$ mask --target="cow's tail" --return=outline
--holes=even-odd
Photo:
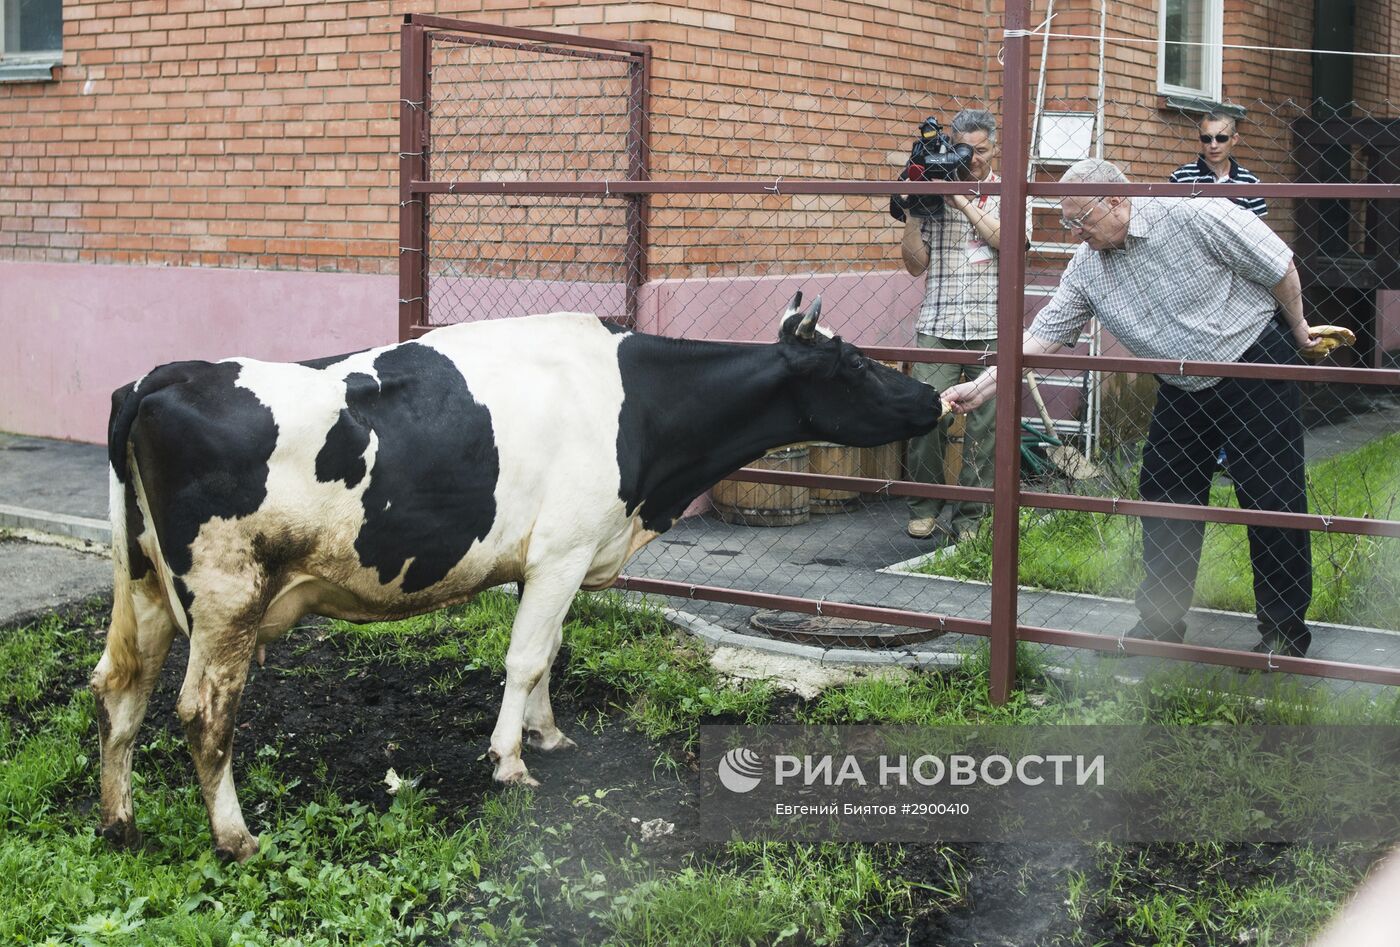
[[[113,392],[108,437],[109,465],[109,516],[112,537],[113,585],[113,607],[104,660],[104,688],[122,690],[141,673],[138,623],[134,599],[136,581],[133,575],[133,557],[147,555],[138,544],[143,522],[132,523],[133,513],[148,525],[153,547],[150,556],[173,614],[183,618],[173,591],[168,568],[154,538],[156,533],[140,483],[139,472],[131,449],[130,438],[142,400],[155,391],[179,380],[175,378],[157,379],[150,376],[139,382],[125,386]]]
[[[140,674],[140,658],[137,643],[137,630],[128,548],[126,505],[125,491],[134,489],[132,482],[122,483],[114,470],[109,470],[109,507],[112,538],[113,584],[113,605],[104,658],[105,669],[104,687],[121,692]]]

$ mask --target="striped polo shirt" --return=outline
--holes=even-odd
[[[1210,168],[1203,155],[1199,155],[1197,160],[1183,165],[1170,175],[1170,183],[1217,183],[1219,180]],[[1229,183],[1259,183],[1259,179],[1251,172],[1231,157],[1229,174],[1227,179]],[[1261,218],[1268,214],[1265,198],[1232,198],[1233,203],[1252,212]]]

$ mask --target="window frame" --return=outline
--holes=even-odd
[[[1224,0],[1196,0],[1204,6],[1204,35],[1201,48],[1203,86],[1199,88],[1168,83],[1165,76],[1167,43],[1166,28],[1168,0],[1158,0],[1157,79],[1158,91],[1165,95],[1220,101],[1222,87],[1222,69]]]
[[[5,44],[6,28],[6,0],[0,0],[0,64],[31,65],[44,63],[55,64],[61,62],[63,51],[61,44],[58,48],[45,50],[8,51]],[[60,24],[62,21],[62,0],[51,0],[60,10]],[[62,34],[60,29],[60,45],[62,42]]]

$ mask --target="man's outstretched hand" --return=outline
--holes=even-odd
[[[994,372],[988,372],[974,380],[945,389],[940,396],[946,411],[958,414],[966,414],[979,407],[991,398],[995,391],[995,384],[988,379],[994,379]]]

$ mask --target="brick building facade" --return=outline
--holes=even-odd
[[[289,0],[80,0],[63,4],[63,50],[51,81],[0,82],[0,325],[20,345],[0,359],[0,430],[102,440],[108,392],[162,360],[239,354],[295,359],[388,341],[397,333],[399,48],[401,13],[419,12],[647,43],[653,51],[650,172],[654,178],[770,177],[887,180],[896,172],[918,119],[972,105],[1000,110],[1000,2],[959,0],[935,5],[798,0],[735,4],[709,0],[646,3],[406,2],[293,2]],[[648,247],[652,329],[700,334],[724,325],[683,311],[734,295],[734,283],[816,273],[843,280],[848,335],[903,343],[919,288],[898,268],[897,229],[870,197],[660,196],[652,204]],[[1157,86],[1158,0],[1115,2],[1107,22],[1107,43],[1103,148],[1135,177],[1160,179],[1194,150],[1194,112],[1170,105]],[[617,224],[550,219],[539,209],[532,215],[464,218],[460,238],[497,278],[584,278],[606,267]],[[1244,107],[1242,160],[1268,180],[1291,179],[1289,121],[1311,96],[1308,55],[1225,49],[1221,55],[1220,98]],[[1099,3],[1060,0],[1052,30],[1088,38],[1051,38],[1043,91],[1047,111],[1091,112],[1097,100]],[[1312,12],[1291,4],[1222,0],[1225,44],[1307,47],[1313,40]],[[1355,95],[1362,108],[1384,115],[1400,97],[1400,65],[1380,58],[1356,64]],[[1357,0],[1356,42],[1387,51],[1396,26],[1393,0]],[[1053,208],[1038,208],[1036,238],[1054,241]],[[1031,265],[1051,274],[1064,253],[1047,245]],[[565,253],[548,235],[560,227],[582,228]],[[1290,237],[1288,202],[1275,201],[1274,227]],[[775,309],[766,290],[750,308],[766,321]],[[715,293],[672,291],[695,280]],[[1032,81],[1040,62],[1040,43],[1032,42]]]

